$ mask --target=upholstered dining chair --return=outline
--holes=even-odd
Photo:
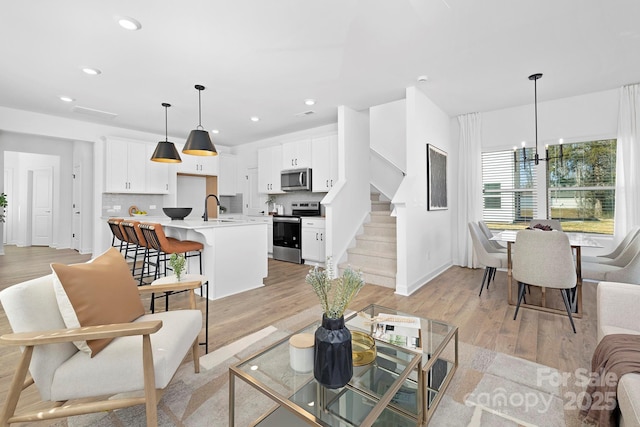
[[[516,235],[516,240],[513,246],[512,269],[512,276],[518,283],[518,299],[514,316],[515,321],[525,292],[525,285],[559,289],[574,333],[576,332],[572,316],[571,299],[571,290],[576,287],[577,279],[576,269],[571,248],[568,237],[565,233],[559,231],[521,230]]]
[[[556,230],[560,231],[564,230],[562,228],[561,222],[559,220],[549,219],[532,219],[530,222],[529,227],[534,228],[535,225],[544,225],[542,226],[548,225],[552,230]]]
[[[118,249],[111,248],[90,263],[67,266],[52,263],[52,274],[11,286],[0,292],[0,299],[13,333],[0,336],[0,343],[20,348],[22,353],[0,414],[0,425],[38,421],[117,409],[142,404],[146,405],[146,426],[158,426],[157,403],[188,352],[192,351],[195,372],[199,372],[198,338],[202,328],[202,312],[196,308],[193,290],[201,285],[198,281],[160,285],[160,291],[190,289],[190,309],[146,315],[139,294],[159,291],[158,286],[138,286]],[[33,384],[37,388],[42,401],[48,402],[48,409],[42,402],[32,408],[26,407],[16,410],[22,391]],[[144,390],[142,397],[129,393]]]
[[[606,261],[594,262],[582,262],[582,276],[587,279],[598,281],[611,281],[634,284],[640,284],[640,233],[629,243],[615,259],[607,259]]]
[[[636,226],[631,229],[620,243],[616,247],[613,251],[607,254],[600,255],[596,256],[582,256],[582,261],[585,262],[606,263],[619,257],[622,253],[640,234],[640,226]]]
[[[498,242],[495,240],[491,240],[493,236],[493,234],[490,229],[484,221],[478,221],[478,224],[480,229],[487,239],[490,245],[491,246],[496,250],[500,252],[505,252],[506,254],[507,249]]]
[[[479,296],[481,295],[486,283],[487,290],[489,287],[490,281],[495,278],[495,273],[497,268],[507,268],[507,254],[502,252],[495,251],[489,243],[489,241],[479,227],[475,222],[469,222],[468,226],[472,239],[474,250],[479,262],[483,265],[485,265],[485,270],[482,281]]]

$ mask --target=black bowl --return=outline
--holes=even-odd
[[[193,208],[185,208],[173,207],[171,208],[163,208],[163,212],[173,220],[183,220],[186,216],[190,214]]]

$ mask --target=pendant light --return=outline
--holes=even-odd
[[[182,153],[199,156],[215,156],[218,154],[211,140],[209,133],[205,131],[201,124],[201,91],[205,89],[205,87],[201,85],[195,85],[195,89],[197,89],[199,97],[199,123],[196,129],[192,130],[189,135],[182,151]]]
[[[537,73],[529,76],[528,79],[534,81],[534,110],[535,132],[535,151],[534,158],[527,158],[526,153],[525,142],[522,142],[522,160],[518,160],[517,147],[514,147],[514,163],[523,162],[528,162],[532,161],[536,165],[538,165],[540,161],[550,161],[554,159],[559,159],[562,163],[563,157],[562,141],[560,140],[559,155],[555,157],[549,157],[548,146],[546,147],[545,152],[546,156],[542,159],[538,153],[538,123],[537,116],[538,118],[537,109],[537,81],[544,75],[541,73]]]
[[[159,141],[153,154],[151,160],[156,162],[173,163],[181,163],[182,161],[176,148],[174,144],[168,141],[167,109],[172,105],[167,103],[160,104],[165,108],[165,141]]]
[[[167,103],[160,104],[165,108],[165,141],[159,141],[150,160],[157,162],[172,163],[180,163],[181,159],[177,150],[173,143],[168,141],[167,109],[172,105]]]

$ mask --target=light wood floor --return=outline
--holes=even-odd
[[[482,268],[475,270],[453,266],[409,297],[396,295],[391,289],[367,284],[348,308],[358,309],[372,303],[447,322],[459,326],[459,341],[522,358],[572,373],[578,368],[589,368],[591,357],[596,344],[596,284],[586,282],[583,288],[583,318],[575,319],[577,334],[573,334],[567,317],[521,308],[517,320],[513,320],[514,307],[507,305],[506,272],[497,272],[495,282],[478,298],[479,285],[483,274]],[[318,300],[304,280],[309,267],[269,259],[269,275],[265,280],[265,287],[210,302],[209,329],[210,351],[317,304]],[[8,245],[5,249],[6,255],[0,257],[0,290],[19,282],[50,273],[49,262],[67,263],[84,262],[89,258],[71,250],[57,250],[39,247],[19,248]],[[19,349],[0,347],[0,402],[4,401],[11,376],[18,359]],[[11,332],[3,310],[0,310],[0,334]],[[185,302],[181,295],[171,296],[171,307],[178,306]],[[200,303],[204,312],[204,303],[201,299]]]

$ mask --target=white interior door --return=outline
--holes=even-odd
[[[73,168],[73,208],[72,231],[72,248],[80,252],[81,230],[81,211],[80,207],[82,206],[81,201],[81,165],[75,165]]]
[[[5,213],[5,223],[2,224],[4,230],[3,235],[3,244],[13,243],[14,239],[13,234],[13,228],[14,220],[13,215],[10,214],[10,210],[14,210],[12,204],[11,197],[15,194],[13,186],[13,169],[9,168],[5,168],[4,173],[4,185],[5,191],[4,191],[7,195],[8,206]]]
[[[50,246],[52,239],[53,183],[53,172],[51,168],[33,170],[32,227],[32,235],[31,244],[34,246]]]

